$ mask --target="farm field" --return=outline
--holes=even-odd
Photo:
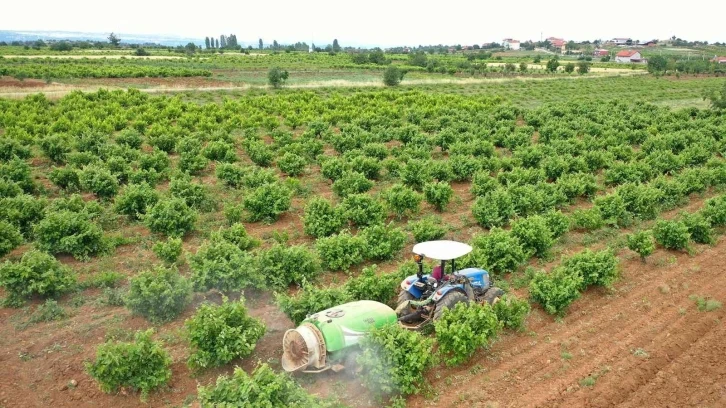
[[[199,91],[201,78],[141,78],[68,79],[70,85],[145,89],[78,91],[71,87],[53,97],[35,93],[58,84],[22,88],[30,94],[0,99],[0,247],[5,263],[0,268],[0,365],[0,406],[201,406],[219,375],[231,375],[236,365],[251,373],[260,363],[280,372],[282,335],[306,314],[349,300],[369,298],[393,305],[397,283],[411,271],[410,252],[415,242],[443,238],[469,243],[475,248],[462,265],[486,267],[510,296],[527,301],[532,309],[522,327],[498,327],[498,336],[457,365],[446,364],[445,338],[429,333],[415,336],[439,344],[426,351],[442,357],[421,371],[420,392],[404,396],[406,406],[664,406],[721,406],[726,404],[726,368],[721,363],[724,347],[726,192],[726,115],[709,109],[702,95],[725,86],[723,77],[586,76],[533,78],[457,79],[443,84],[441,75],[413,71],[397,89],[379,89],[371,85],[380,71],[341,69],[341,80],[372,86],[330,85],[314,76],[278,90],[255,87],[237,89],[240,77],[218,75],[219,66],[208,67],[220,89]],[[150,329],[169,355],[170,379],[141,402],[138,391],[105,392],[89,374],[99,346],[110,341],[132,342],[135,331]],[[265,325],[247,352],[211,363],[190,344],[190,330],[205,304],[224,305],[242,298],[248,314]],[[332,406],[372,407],[383,404],[374,385],[391,386],[366,376],[350,372],[293,376],[310,395],[339,399]],[[147,282],[162,277],[169,290],[149,296]],[[173,68],[205,71],[206,61]],[[33,275],[33,264],[54,272]],[[69,71],[95,65],[67,63]],[[143,69],[170,69],[151,61]]]

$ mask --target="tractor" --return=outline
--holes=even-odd
[[[440,318],[445,310],[452,307],[461,302],[474,302],[481,303],[486,302],[492,305],[498,301],[505,292],[501,289],[496,287],[490,275],[486,270],[478,268],[468,268],[456,271],[455,260],[471,252],[472,246],[454,241],[428,241],[417,244],[413,247],[414,259],[418,266],[418,274],[407,277],[402,281],[396,311],[399,323],[405,328],[417,330]],[[423,258],[428,258],[439,261],[430,274],[424,274]],[[446,276],[447,264],[451,273]]]
[[[295,329],[287,330],[283,339],[283,356],[281,360],[283,369],[288,372],[298,372],[317,373],[330,370],[337,372],[352,364],[359,339],[373,329],[396,323],[407,329],[417,330],[440,318],[444,310],[462,302],[487,302],[492,305],[505,293],[495,286],[487,271],[477,268],[469,268],[457,271],[455,267],[455,260],[473,251],[469,245],[453,241],[428,241],[413,246],[414,258],[418,266],[418,273],[403,280],[396,310],[384,304],[369,300],[360,300],[333,307],[310,315]],[[423,257],[441,261],[429,274],[423,274]],[[448,263],[451,274],[445,274]]]

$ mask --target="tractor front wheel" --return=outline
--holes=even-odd
[[[468,304],[469,300],[466,295],[458,291],[451,291],[446,294],[437,302],[433,317],[434,322],[435,321],[441,318],[445,309],[453,308],[457,303],[464,302]]]
[[[491,287],[486,291],[484,295],[483,300],[493,306],[495,303],[499,301],[504,294],[505,293],[502,289],[495,287]]]
[[[412,301],[416,299],[411,293],[405,290],[401,290],[398,295],[397,308],[402,304],[407,301]],[[399,316],[403,316],[407,315],[414,312],[413,307],[409,306],[406,309],[399,312]]]

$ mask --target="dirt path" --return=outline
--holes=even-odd
[[[503,336],[489,351],[480,353],[468,364],[452,369],[441,369],[428,378],[435,384],[434,396],[428,399],[418,396],[409,400],[410,407],[451,406],[465,402],[472,407],[607,407],[612,406],[635,407],[726,407],[726,345],[723,341],[726,331],[723,321],[726,312],[723,308],[708,312],[698,311],[690,295],[709,296],[721,301],[726,300],[726,245],[723,238],[718,245],[690,258],[687,254],[658,251],[644,265],[635,257],[622,263],[622,277],[611,294],[603,290],[590,290],[571,306],[565,318],[558,322],[537,308],[529,320],[526,333]],[[448,381],[466,385],[456,392],[454,387],[445,385]]]

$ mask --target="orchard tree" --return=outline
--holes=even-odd
[[[654,73],[662,72],[666,70],[667,66],[667,61],[665,57],[658,55],[652,57],[648,59],[647,67],[649,72]]]
[[[120,43],[121,39],[112,32],[108,37],[107,37],[110,43],[115,47],[117,47]]]
[[[582,61],[578,63],[578,71],[580,74],[584,74],[588,73],[590,69],[590,65],[589,63],[585,61]]]
[[[547,70],[551,72],[553,72],[557,71],[557,70],[560,65],[559,61],[558,61],[557,57],[554,57],[548,61],[546,65]]]
[[[383,81],[386,86],[395,86],[399,85],[404,76],[404,72],[394,65],[389,65],[384,72]]]
[[[570,73],[574,72],[575,68],[575,66],[574,64],[570,62],[565,65],[565,71],[566,73]]]
[[[710,94],[709,94],[703,99],[710,99],[710,105],[712,109],[717,110],[726,110],[726,82],[720,90],[715,90]]]
[[[288,71],[280,69],[279,67],[272,67],[268,73],[268,78],[269,84],[275,88],[281,87],[288,78],[289,74]]]

